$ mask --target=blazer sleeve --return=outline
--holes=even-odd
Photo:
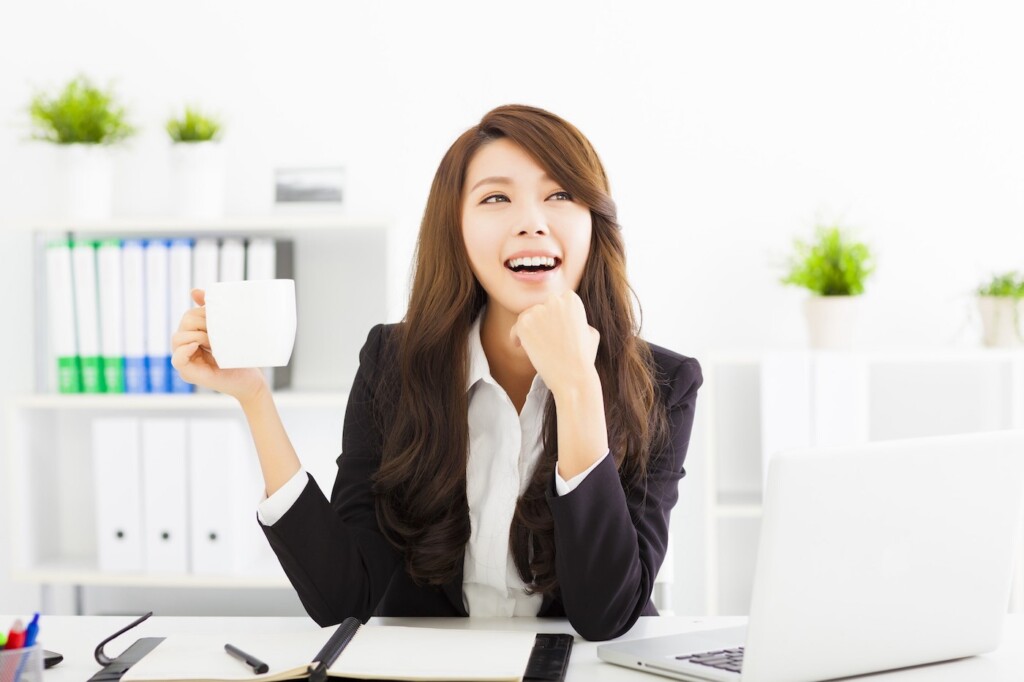
[[[360,364],[349,397],[343,426],[342,453],[337,459],[338,471],[329,503],[311,475],[298,499],[274,525],[261,527],[308,614],[321,626],[336,624],[352,615],[365,622],[372,614],[401,562],[400,554],[383,536],[377,522],[372,491],[372,477],[380,465],[383,440],[373,414],[373,391],[380,366],[383,325],[376,325],[370,332],[360,354]]]
[[[571,624],[587,640],[603,640],[620,636],[633,626],[648,604],[653,590],[654,581],[666,553],[670,513],[678,498],[678,484],[685,474],[683,466],[692,430],[696,395],[703,380],[699,363],[694,358],[684,358],[675,369],[668,406],[670,444],[667,452],[652,453],[648,467],[646,483],[625,491],[612,457],[608,456],[569,494],[562,496],[549,492],[548,499],[554,522],[556,568],[564,610]]]

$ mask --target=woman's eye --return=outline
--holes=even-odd
[[[499,203],[496,201],[490,201],[493,199],[497,200],[499,199],[508,202],[508,197],[500,193],[495,195],[492,195],[484,199],[481,203]],[[568,192],[560,191],[551,195],[551,197],[562,195],[564,196],[564,200],[572,201],[572,196]]]

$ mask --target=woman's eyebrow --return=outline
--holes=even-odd
[[[511,178],[504,176],[493,176],[482,179],[471,188],[470,192],[474,191],[482,185],[490,183],[491,184],[502,184],[506,185],[513,184],[513,180]],[[546,173],[541,176],[541,180],[546,181],[551,180],[550,176]]]

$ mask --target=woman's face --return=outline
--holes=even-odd
[[[556,294],[578,288],[590,249],[592,223],[590,209],[576,201],[519,146],[504,137],[488,143],[479,149],[468,164],[462,203],[462,232],[472,271],[487,293],[491,307],[497,304],[516,315]]]

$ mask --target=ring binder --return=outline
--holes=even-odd
[[[115,682],[121,679],[127,670],[158,646],[166,638],[158,637],[140,638],[117,657],[113,659],[106,655],[104,649],[105,645],[131,629],[137,626],[154,614],[150,611],[99,643],[94,652],[95,659],[103,668],[91,677],[88,682]]]

